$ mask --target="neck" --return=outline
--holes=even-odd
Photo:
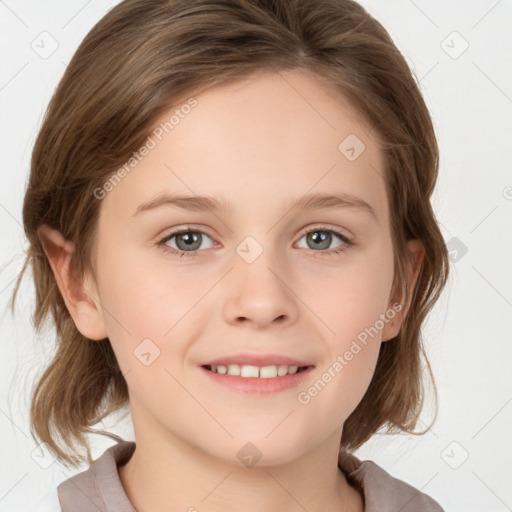
[[[341,432],[337,432],[320,446],[298,458],[284,464],[266,466],[259,463],[251,467],[245,467],[221,460],[169,434],[161,438],[152,432],[151,436],[136,435],[136,449],[130,460],[124,465],[119,467],[120,478],[129,499],[139,512],[167,512],[176,510],[194,512],[207,510],[213,512],[231,512],[243,510],[247,512],[266,511],[296,511],[359,512],[363,510],[361,495],[349,484],[337,464],[337,459]]]

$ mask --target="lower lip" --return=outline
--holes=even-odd
[[[246,393],[257,394],[265,394],[274,393],[296,387],[303,383],[305,379],[307,379],[314,368],[312,365],[298,373],[269,378],[244,377],[213,372],[201,366],[200,369],[210,377],[213,381],[228,387],[232,389]]]

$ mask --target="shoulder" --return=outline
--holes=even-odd
[[[59,501],[57,487],[55,487],[38,501],[30,510],[30,512],[63,512]]]
[[[394,512],[398,509],[402,512],[444,512],[441,506],[431,497],[403,481],[394,477],[381,467],[372,461],[368,460],[362,461],[353,454],[340,449],[339,458],[339,466],[346,475],[348,481],[357,487],[363,493],[365,504],[364,512]]]
[[[125,492],[118,473],[118,466],[124,464],[131,456],[135,449],[135,443],[121,439],[107,449],[102,455],[92,463],[88,469],[74,475],[60,484],[57,489],[60,502],[63,508],[68,512],[80,512],[91,509],[99,511],[108,510],[122,510],[126,512],[136,512],[129,500]]]

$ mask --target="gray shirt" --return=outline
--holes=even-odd
[[[129,500],[119,477],[118,466],[125,464],[131,457],[135,449],[135,442],[123,440],[110,447],[84,471],[62,482],[57,488],[59,501],[63,512],[137,512]],[[369,460],[362,461],[352,454],[341,449],[338,458],[338,465],[345,475],[349,483],[359,490],[363,494],[365,512],[444,512],[440,505],[430,497],[401,480],[394,478],[381,467]]]

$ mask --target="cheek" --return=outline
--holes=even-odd
[[[182,358],[188,338],[183,334],[188,330],[193,329],[195,308],[211,286],[211,282],[200,278],[191,279],[190,273],[178,271],[176,267],[172,269],[146,262],[136,254],[124,254],[122,258],[111,258],[106,250],[98,276],[101,285],[99,289],[104,321],[112,346],[123,372],[127,372],[132,368],[134,363],[153,361],[151,367],[161,365],[169,368]]]
[[[378,329],[382,330],[382,325],[379,321],[380,315],[384,314],[389,307],[388,303],[393,277],[393,263],[391,249],[387,250],[385,244],[377,248],[351,255],[344,260],[340,259],[339,265],[335,270],[327,268],[315,273],[315,279],[306,281],[303,285],[307,290],[308,304],[321,320],[325,327],[325,331],[332,347],[342,351],[348,343],[366,329],[370,329],[376,325]]]
[[[343,415],[355,408],[365,393],[373,376],[378,357],[384,326],[395,318],[395,312],[388,304],[393,275],[393,262],[391,245],[382,242],[379,246],[346,260],[336,272],[330,272],[327,277],[317,274],[316,285],[322,283],[322,287],[311,287],[311,309],[317,313],[325,328],[328,351],[328,359],[323,361],[319,372],[320,376],[319,389],[325,386],[325,395],[323,399],[341,413],[340,422]]]
[[[300,410],[313,422],[312,427],[322,425],[327,431],[331,431],[341,426],[360,403],[372,379],[378,356],[381,340],[377,337],[365,343],[350,335],[356,331],[353,326],[349,327],[340,325],[338,335],[332,339],[329,346],[329,357],[319,365],[315,378],[308,383],[308,387],[299,390],[297,398]]]

